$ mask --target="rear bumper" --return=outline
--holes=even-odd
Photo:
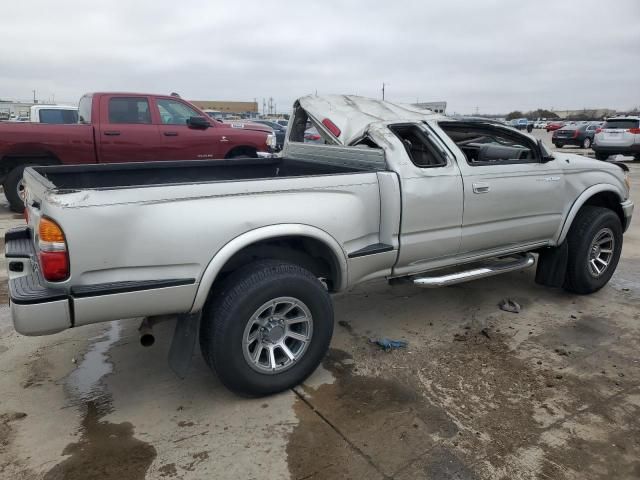
[[[621,154],[624,155],[636,155],[640,154],[640,144],[634,144],[630,146],[604,146],[597,144],[593,144],[592,147],[593,150],[598,153],[603,153],[611,155]]]
[[[9,273],[9,291],[14,328],[21,334],[31,336],[53,334],[71,327],[107,321],[129,318],[186,313],[191,309],[198,285],[194,279],[177,279],[128,281],[71,287],[51,287],[44,279],[39,270],[29,228],[22,227],[8,231],[5,237],[5,252]]]

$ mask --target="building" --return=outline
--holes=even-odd
[[[247,115],[254,118],[258,113],[258,102],[225,101],[201,100],[189,101],[201,109],[212,110],[220,112],[225,117],[231,114],[240,115]]]
[[[35,104],[32,102],[21,102],[5,100],[0,100],[0,120],[8,120],[9,118],[24,117],[29,117],[30,107]]]
[[[439,102],[434,102],[414,103],[413,106],[423,109],[431,110],[434,113],[444,114],[446,110],[447,102],[443,101]]]
[[[588,119],[599,119],[615,115],[617,111],[610,109],[602,108],[600,109],[592,109],[570,110],[551,110],[561,119],[583,118]]]

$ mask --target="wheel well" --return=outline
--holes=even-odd
[[[8,155],[3,157],[0,166],[0,183],[3,182],[5,177],[11,170],[17,166],[24,165],[26,166],[31,165],[56,165],[61,164],[60,160],[53,154],[49,152],[44,152],[41,154],[27,156],[23,155]]]
[[[286,236],[257,242],[244,248],[232,256],[221,270],[214,283],[218,283],[232,272],[245,265],[261,259],[273,259],[285,261],[298,265],[308,270],[325,282],[329,291],[334,291],[340,283],[340,265],[331,248],[319,240],[310,237]]]
[[[606,191],[604,192],[599,192],[588,199],[583,206],[586,205],[608,208],[617,214],[624,228],[626,219],[618,195],[610,191]]]
[[[240,157],[253,157],[251,158],[257,157],[257,150],[255,147],[247,146],[238,146],[231,149],[225,156],[225,158]]]

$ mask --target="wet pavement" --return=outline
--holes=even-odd
[[[225,390],[197,353],[189,376],[181,381],[167,368],[167,356],[173,324],[169,321],[156,327],[156,344],[146,349],[139,346],[136,320],[83,327],[47,337],[23,337],[13,332],[4,289],[0,316],[0,479],[201,479],[205,478],[280,479],[394,478],[399,479],[640,479],[640,228],[636,219],[627,235],[619,269],[607,288],[590,296],[575,296],[535,285],[532,269],[438,290],[420,290],[408,285],[391,286],[377,280],[335,297],[337,323],[330,353],[309,381],[289,392],[262,399],[242,399]],[[409,341],[409,347],[386,352],[368,341],[381,336]],[[502,298],[512,298],[523,308],[519,314],[502,311],[497,307]],[[21,222],[0,205],[0,228]],[[640,191],[640,164],[631,164],[634,192]]]

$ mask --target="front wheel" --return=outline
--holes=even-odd
[[[591,206],[583,206],[574,220],[567,237],[569,251],[569,255],[564,287],[568,291],[580,294],[589,294],[601,289],[610,279],[616,268],[621,254],[623,235],[620,219],[616,213],[606,208]]]
[[[562,148],[563,145],[559,143],[554,143],[554,146],[558,149]]]
[[[591,139],[587,137],[583,140],[582,144],[582,148],[587,149],[589,149],[591,146]]]
[[[212,296],[203,316],[200,337],[201,350],[207,364],[216,371],[222,383],[234,392],[249,396],[261,396],[276,393],[293,387],[304,381],[319,365],[326,353],[333,333],[333,306],[328,292],[321,282],[310,272],[296,265],[276,260],[265,260],[250,264],[233,273]]]
[[[609,155],[605,153],[601,153],[597,152],[596,151],[595,156],[597,160],[606,161],[609,157]]]

